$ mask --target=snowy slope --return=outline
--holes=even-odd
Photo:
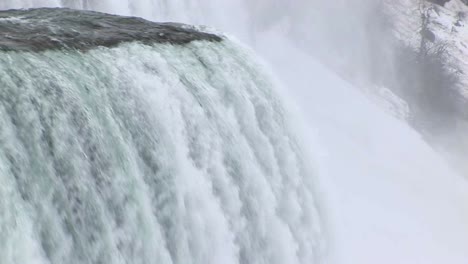
[[[468,111],[466,107],[468,98],[468,7],[460,0],[453,0],[446,3],[444,7],[424,1],[414,0],[385,0],[385,13],[390,15],[394,28],[394,35],[398,41],[412,47],[418,52],[421,48],[421,31],[423,27],[423,14],[427,19],[426,46],[432,54],[442,51],[440,54],[446,69],[457,78],[455,85],[447,85],[448,87],[440,87],[441,91],[440,96],[444,97],[443,89],[446,89],[446,95],[444,99],[451,98],[445,106],[449,110],[451,104],[457,109],[453,112],[445,112],[435,113],[441,115],[439,120],[450,120],[436,124],[435,127],[442,128],[443,133],[431,131],[432,127],[419,129],[426,136],[426,140],[446,158],[450,163],[467,177],[468,173],[468,166],[465,162],[468,158]],[[439,102],[435,97],[431,105],[426,105],[426,110]],[[418,107],[417,103],[409,104],[413,107]],[[450,91],[458,91],[455,95]],[[405,87],[406,90],[412,87]]]
[[[468,8],[467,5],[460,0],[449,0],[445,5],[446,8],[455,12],[468,12]]]
[[[461,86],[460,84],[461,93],[468,98],[468,60],[465,59],[468,54],[468,14],[466,14],[468,7],[458,0],[453,0],[446,4],[445,7],[426,2],[422,3],[417,0],[395,0],[390,1],[386,1],[386,10],[392,17],[395,24],[395,35],[402,41],[412,46],[416,49],[419,47],[421,34],[419,33],[422,27],[421,12],[427,13],[429,23],[428,28],[435,36],[435,41],[430,45],[435,46],[443,46],[446,51],[448,65],[460,78]]]

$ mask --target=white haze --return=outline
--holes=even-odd
[[[366,37],[359,29],[361,15],[367,12],[363,3],[372,1],[278,1],[202,0],[196,1],[168,0],[139,0],[135,1],[113,0],[78,1],[2,0],[0,8],[11,8],[49,6],[62,6],[91,9],[119,14],[140,16],[157,21],[166,20],[208,25],[230,33],[250,45],[264,58],[283,85],[282,93],[305,121],[308,128],[303,130],[304,136],[311,144],[307,146],[316,159],[310,162],[316,165],[322,181],[322,197],[329,212],[330,248],[330,263],[383,263],[439,263],[468,264],[468,187],[466,182],[451,170],[437,154],[407,125],[384,112],[354,88],[321,65],[310,55],[326,57],[336,64],[354,62],[358,68],[366,63],[365,50]],[[340,38],[334,40],[346,44],[358,46],[354,54],[340,54],[330,47],[331,43],[322,40],[332,31],[339,32],[343,30]],[[341,28],[342,21],[350,21],[345,29]]]

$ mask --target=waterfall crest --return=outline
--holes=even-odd
[[[318,263],[323,253],[323,231],[316,197],[313,170],[304,156],[286,112],[275,92],[275,85],[250,52],[227,39],[217,41],[197,40],[182,44],[126,42],[111,48],[102,46],[79,51],[66,45],[62,48],[37,51],[0,51],[0,210],[0,263],[10,264],[17,263],[194,263]],[[24,11],[17,19],[0,20],[0,26],[5,23],[28,27],[27,13],[35,10]],[[54,19],[45,22],[49,28],[57,27]],[[60,12],[65,18],[78,13]],[[55,12],[52,8],[40,12]]]

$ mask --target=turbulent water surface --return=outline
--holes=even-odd
[[[94,13],[55,9],[0,12],[0,28],[16,29],[0,39],[0,138],[0,264],[25,263],[214,263],[319,263],[324,249],[322,224],[315,193],[314,174],[295,137],[286,113],[274,90],[274,84],[249,52],[228,40],[178,25],[153,24],[137,19],[122,18]],[[160,30],[176,38],[182,37],[184,41],[160,41]],[[131,30],[137,25],[154,29],[140,34]],[[109,35],[93,35],[87,27],[96,27]],[[105,45],[95,40],[103,38],[121,45]]]
[[[250,53],[233,42],[231,37],[218,37],[181,24],[154,24],[139,19],[61,9],[7,11],[0,20],[3,49],[0,53],[0,263],[110,263],[298,263],[369,264],[382,263],[467,264],[468,185],[406,124],[391,117],[337,75],[317,62],[318,57],[334,69],[360,69],[368,64],[369,41],[377,36],[366,33],[374,25],[366,13],[381,14],[382,8],[372,9],[374,0],[254,0],[0,0],[0,9],[51,7],[64,7],[140,17],[159,22],[169,21],[210,26],[233,35],[255,48],[268,62],[284,85],[276,86]],[[294,98],[299,111],[291,117],[282,102],[288,95]],[[312,131],[291,124],[301,113]],[[177,42],[162,38],[158,32],[184,38],[188,41]],[[303,153],[303,149],[313,152],[314,161]],[[307,141],[296,139],[295,133],[303,133]],[[285,88],[280,99],[275,92],[276,88]],[[316,191],[319,176],[323,192]],[[400,1],[384,1],[393,5]]]

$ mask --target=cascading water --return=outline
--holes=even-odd
[[[289,124],[288,116],[274,91],[274,84],[249,52],[225,38],[199,32],[187,26],[172,24],[149,24],[142,20],[64,9],[39,9],[26,11],[0,11],[0,28],[9,32],[0,38],[0,263],[195,263],[319,263],[323,253],[324,239],[315,191],[314,175]],[[148,33],[144,27],[151,27],[157,31]]]
[[[142,17],[155,21],[170,21],[209,25],[234,35],[254,47],[271,65],[286,89],[282,96],[295,96],[295,102],[314,132],[303,134],[319,143],[311,147],[309,141],[295,141],[293,134],[303,131],[289,125],[290,120],[261,66],[254,62],[248,52],[227,40],[200,33],[190,27],[171,24],[148,24],[138,19],[123,21],[119,18],[100,15],[89,20],[93,13],[68,14],[66,21],[54,22],[52,11],[45,15],[9,11],[0,22],[0,48],[0,83],[0,263],[273,263],[319,263],[326,243],[330,263],[382,263],[467,264],[468,186],[407,125],[385,113],[338,76],[316,62],[317,57],[325,56],[334,67],[349,64],[356,69],[366,64],[366,12],[377,11],[369,6],[375,0],[298,0],[0,0],[0,8],[66,7]],[[302,148],[314,151],[317,174],[311,172],[309,158],[301,152]],[[320,177],[324,192],[314,192],[316,175]]]

